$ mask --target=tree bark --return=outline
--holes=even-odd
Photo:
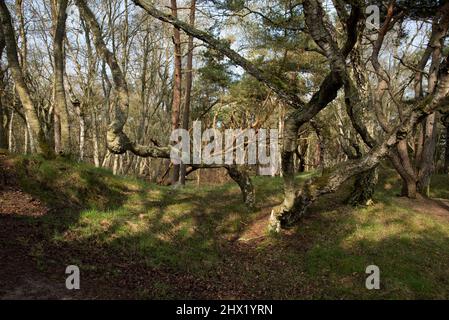
[[[5,127],[3,106],[1,94],[0,95],[0,149],[8,149],[7,137],[6,133],[7,131]]]
[[[272,210],[269,229],[274,232],[278,232],[283,228],[291,226],[304,216],[308,207],[320,197],[326,194],[333,193],[346,181],[350,178],[373,169],[378,166],[379,162],[389,153],[394,146],[407,137],[416,123],[422,110],[420,109],[413,113],[389,134],[383,142],[370,150],[370,152],[358,159],[354,160],[350,160],[336,166],[328,171],[330,173],[324,173],[319,177],[313,178],[305,183],[301,187],[297,188],[292,187],[289,191],[290,198],[286,198],[282,204]]]
[[[443,166],[444,173],[449,174],[449,114],[445,114],[443,118],[443,123],[445,127],[445,151],[444,164],[444,168]]]
[[[236,166],[228,166],[226,168],[230,177],[239,185],[243,198],[244,203],[250,208],[255,208],[256,199],[255,190],[251,180],[246,170],[242,168],[238,170]]]
[[[356,176],[352,191],[350,195],[346,201],[349,205],[354,206],[369,206],[373,204],[373,198],[378,180],[378,170],[376,166],[375,168],[371,169]]]
[[[424,140],[423,151],[419,165],[418,170],[418,180],[417,184],[418,190],[422,195],[427,193],[427,189],[430,184],[431,176],[435,169],[435,155],[438,135],[437,118],[437,113],[433,113],[433,114],[427,117],[425,122],[424,133]]]
[[[28,56],[28,48],[27,41],[25,24],[25,20],[23,4],[24,4],[23,0],[16,0],[15,5],[15,9],[18,19],[19,24],[19,28],[18,33],[22,43],[19,52],[20,61],[20,65],[24,74],[26,79],[28,70],[28,66],[27,68],[28,62],[27,60]]]
[[[3,36],[1,32],[0,33],[0,149],[8,149],[7,128],[4,120],[6,115],[6,109],[4,109],[3,104],[3,98],[5,89],[4,74],[1,61],[2,59],[4,49],[6,44]]]
[[[9,120],[8,137],[8,150],[12,153],[15,151],[14,146],[13,141],[14,143],[13,137],[14,139],[13,132],[14,116],[15,114],[14,110],[11,110],[11,115]]]
[[[85,125],[84,113],[81,105],[78,105],[76,109],[78,115],[79,121],[79,160],[82,161],[84,160],[85,139],[86,126]]]
[[[97,115],[96,116],[97,112],[93,107],[92,110],[91,114],[92,124],[92,137],[93,153],[94,163],[95,167],[99,168],[100,166],[100,160],[99,149],[98,136]]]
[[[445,145],[446,143],[445,150],[445,157],[444,172],[447,174],[449,174],[449,125],[447,125],[446,128],[446,140]]]
[[[172,109],[171,111],[172,115],[171,122],[172,126],[172,130],[179,129],[180,121],[180,114],[182,94],[182,60],[181,37],[180,29],[174,26],[173,31],[174,55],[174,71],[173,94]],[[174,165],[173,168],[171,180],[172,185],[177,184],[179,179],[180,167],[179,165]],[[171,10],[172,16],[176,18],[178,17],[177,0],[171,0]]]
[[[54,90],[55,94],[54,99],[54,121],[55,151],[57,154],[61,153],[66,154],[70,154],[70,131],[69,120],[66,97],[64,83],[64,46],[65,28],[67,16],[66,12],[68,4],[68,0],[53,1],[52,3],[53,19],[53,43],[54,73]]]
[[[402,185],[401,195],[404,197],[407,197],[411,199],[416,199],[418,194],[417,182],[415,179],[409,178],[403,178]]]
[[[182,128],[187,131],[189,128],[190,113],[191,95],[193,79],[193,53],[194,49],[193,36],[189,35],[188,40],[187,68],[186,73],[186,79],[185,100],[183,113],[182,124]],[[190,9],[190,15],[189,20],[191,26],[195,25],[196,4],[196,0],[191,0]],[[181,163],[180,170],[180,184],[185,186],[186,174],[186,165]]]

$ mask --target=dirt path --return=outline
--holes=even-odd
[[[430,215],[439,219],[442,219],[449,222],[449,200],[445,199],[429,199],[421,196],[417,199],[401,198],[397,198],[397,202],[401,204],[402,206],[406,206],[416,211],[426,215]]]
[[[29,250],[31,242],[36,241],[34,234],[34,230],[29,226],[29,221],[22,218],[29,217],[39,216],[47,212],[47,208],[27,194],[16,188],[3,188],[0,192],[0,224],[1,228],[0,239],[0,299],[60,299],[69,298],[64,295],[62,286],[58,286],[48,280],[47,276],[39,271],[33,258],[33,252]]]
[[[1,228],[0,237],[0,299],[61,299],[68,298],[64,293],[62,286],[58,286],[53,282],[49,281],[47,277],[38,271],[31,252],[27,249],[29,243],[34,240],[34,234],[29,225],[29,220],[22,219],[28,217],[40,217],[48,213],[49,209],[37,199],[25,192],[18,186],[17,179],[13,170],[13,166],[10,162],[4,155],[0,155],[0,224]]]

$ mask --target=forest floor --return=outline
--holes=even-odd
[[[447,176],[435,176],[432,183],[432,199],[409,200],[398,197],[399,179],[392,170],[383,167],[373,207],[353,208],[342,203],[349,190],[350,183],[337,193],[320,199],[297,227],[275,236],[267,234],[266,227],[271,207],[279,203],[282,197],[282,181],[278,178],[258,177],[254,179],[257,192],[257,209],[249,211],[242,203],[238,187],[231,183],[219,186],[190,186],[176,189],[149,184],[136,179],[114,176],[108,171],[63,160],[46,161],[38,157],[0,156],[0,299],[299,299],[449,299],[449,180]],[[366,268],[370,265],[378,265],[381,271],[381,289],[370,291],[365,288]],[[69,291],[65,287],[67,265],[77,265],[81,271],[81,290]],[[310,174],[298,175],[298,181],[306,179]]]

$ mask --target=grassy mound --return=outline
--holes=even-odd
[[[37,156],[18,156],[11,159],[13,165],[21,187],[25,191],[39,198],[53,208],[91,208],[105,209],[119,206],[123,203],[123,199],[128,193],[138,191],[144,184],[139,181],[134,179],[130,179],[114,176],[110,171],[93,167],[87,164],[70,161],[63,158],[50,161]]]
[[[258,177],[254,179],[257,195],[257,209],[250,211],[242,204],[238,187],[232,183],[217,187],[191,185],[183,189],[175,189],[148,184],[132,179],[113,176],[110,172],[63,160],[47,161],[37,158],[22,157],[13,159],[23,188],[55,209],[43,217],[24,218],[34,227],[29,231],[37,241],[25,241],[24,244],[43,273],[53,273],[70,264],[77,264],[82,270],[83,284],[82,297],[119,298],[272,298],[276,299],[347,298],[380,299],[449,298],[449,208],[444,200],[425,200],[411,201],[396,197],[400,186],[398,177],[391,170],[383,169],[374,207],[354,208],[342,204],[350,185],[337,193],[322,198],[310,209],[310,213],[296,228],[274,237],[266,235],[267,220],[272,206],[282,200],[282,180],[278,178]],[[370,291],[365,288],[366,268],[370,265],[378,265],[381,271],[381,290]],[[448,176],[435,176],[431,191],[434,197],[449,199]],[[308,178],[308,174],[298,176],[299,181]]]

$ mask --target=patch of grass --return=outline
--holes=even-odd
[[[332,282],[325,296],[331,298],[348,297],[371,298],[418,298],[422,299],[437,298],[448,298],[448,281],[440,281],[448,274],[447,265],[449,257],[444,248],[449,248],[449,224],[436,221],[429,217],[400,206],[391,199],[392,205],[378,204],[368,209],[354,210],[337,221],[333,221],[335,230],[319,241],[308,253],[306,257],[308,272],[315,277],[327,277]],[[381,278],[382,290],[376,291],[369,291],[364,288],[365,268],[370,265],[378,265],[381,271]]]
[[[122,203],[122,199],[126,193],[137,191],[144,187],[144,184],[136,179],[122,178],[113,175],[110,171],[93,167],[89,165],[75,162],[62,158],[49,161],[37,156],[19,156],[14,159],[16,171],[22,187],[25,191],[30,193],[53,207],[95,207],[103,209],[120,206]]]

